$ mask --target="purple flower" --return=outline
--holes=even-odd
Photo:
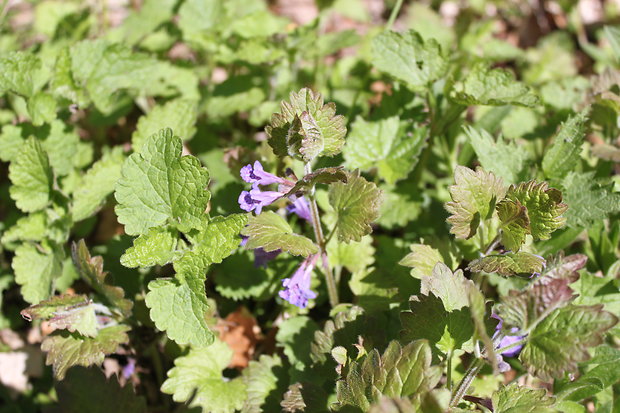
[[[503,348],[515,343],[516,343],[524,338],[524,336],[514,335],[505,335],[500,341],[497,348]],[[506,350],[502,352],[502,355],[508,357],[513,357],[518,355],[523,347],[523,345],[521,344]],[[514,327],[509,331],[512,333],[518,332],[520,328]]]
[[[295,213],[301,218],[309,222],[312,220],[311,216],[310,207],[308,201],[303,196],[299,197],[293,195],[289,198],[294,202],[291,205],[287,206],[287,211],[290,213]]]
[[[295,272],[291,278],[285,278],[282,282],[285,289],[279,292],[279,296],[294,305],[300,308],[307,308],[308,300],[316,298],[317,294],[310,289],[311,274],[319,254],[315,254],[306,258]]]
[[[499,342],[496,346],[496,349],[500,349],[516,343],[524,338],[526,336],[516,335],[506,335],[501,338]],[[523,345],[521,344],[506,350],[501,353],[504,356],[509,357],[513,357],[518,355],[523,347]],[[491,317],[500,321],[497,325],[493,337],[494,340],[500,334],[503,326],[503,319],[496,314],[492,313]],[[515,333],[519,331],[519,328],[513,327],[510,331],[511,333]]]
[[[262,164],[258,161],[255,161],[254,165],[249,164],[241,168],[240,173],[242,179],[246,182],[251,183],[254,185],[267,185],[275,183],[282,184],[286,183],[286,180],[270,173],[264,171]]]
[[[269,205],[286,194],[284,193],[276,191],[262,191],[255,187],[248,191],[242,191],[238,199],[239,204],[241,209],[249,212],[253,210],[258,214],[260,214],[263,207]]]
[[[254,266],[257,268],[261,267],[266,268],[268,262],[276,258],[282,251],[279,249],[269,252],[266,251],[262,248],[255,248],[254,251]]]

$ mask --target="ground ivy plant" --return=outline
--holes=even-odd
[[[619,129],[620,33],[611,4],[594,24],[573,3],[534,6],[503,2],[386,2],[378,12],[360,0],[310,1],[314,17],[304,24],[279,0],[148,0],[121,5],[45,0],[0,6],[0,29],[0,247],[0,412],[332,412],[616,412],[620,407],[620,168]],[[536,26],[526,34],[514,28]]]

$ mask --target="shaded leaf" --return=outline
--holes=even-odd
[[[192,138],[196,131],[195,124],[197,116],[197,106],[195,102],[181,99],[177,99],[168,102],[163,105],[157,105],[151,109],[148,113],[139,119],[132,137],[132,147],[135,152],[141,152],[142,145],[151,135],[156,134],[161,130],[165,128],[169,128],[173,130],[175,134],[183,140],[188,140]]]
[[[249,237],[247,242],[246,247],[251,249],[262,248],[267,252],[274,251],[278,249],[289,252],[295,255],[301,255],[305,257],[318,252],[318,247],[308,238],[301,235],[295,234],[290,226],[282,217],[275,213],[270,211],[266,211],[258,215],[250,217],[248,222],[248,226],[241,231],[241,234]]]
[[[30,137],[22,146],[20,152],[14,161],[9,165],[9,177],[12,183],[10,190],[11,199],[14,199],[18,208],[25,212],[33,212],[44,208],[49,202],[52,190],[53,177],[48,158],[39,141],[35,137]]]
[[[99,330],[95,338],[81,336],[77,333],[70,333],[65,330],[46,337],[41,344],[41,349],[47,353],[46,364],[53,365],[54,375],[59,380],[63,380],[68,369],[73,366],[78,365],[87,367],[91,365],[99,365],[104,362],[105,355],[114,353],[121,344],[127,343],[129,339],[126,333],[131,329],[127,326],[121,325],[107,327]]]
[[[509,253],[498,255],[489,255],[473,261],[468,266],[468,270],[476,272],[497,273],[501,275],[508,276],[523,274],[531,275],[535,273],[541,273],[545,265],[545,261],[542,257],[526,252],[518,252],[516,253]]]
[[[565,178],[562,183],[564,191],[565,202],[569,207],[565,215],[568,226],[572,228],[586,228],[598,221],[604,219],[610,214],[620,211],[620,194],[613,191],[613,185],[600,185],[594,177],[594,172],[581,173],[577,172],[571,172]]]
[[[334,209],[337,217],[336,228],[339,242],[360,241],[363,236],[372,232],[371,223],[379,217],[379,207],[381,203],[381,192],[374,183],[369,182],[360,176],[358,172],[350,175],[346,183],[338,182],[332,184],[329,188],[329,203]]]

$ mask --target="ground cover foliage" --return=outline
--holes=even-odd
[[[620,410],[620,139],[620,6],[614,2],[582,1],[395,1],[329,0],[301,2],[250,0],[148,0],[132,2],[3,1],[0,24],[0,412],[417,412],[614,412]]]

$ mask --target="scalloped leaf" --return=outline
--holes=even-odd
[[[279,215],[271,211],[265,211],[258,215],[250,217],[248,223],[247,227],[243,228],[241,234],[249,237],[247,242],[246,247],[250,249],[261,248],[268,252],[274,251],[279,249],[290,253],[294,255],[301,255],[305,257],[318,252],[318,247],[308,238],[299,234],[295,234],[289,224]]]
[[[512,72],[502,69],[491,69],[481,62],[475,65],[463,80],[453,84],[449,95],[452,100],[464,105],[516,105],[530,107],[536,107],[540,102],[539,98],[534,93],[531,88],[520,82],[516,81]]]
[[[546,389],[534,389],[523,387],[515,383],[502,387],[493,393],[492,399],[493,411],[495,413],[550,413],[559,412],[552,407],[555,403],[555,398],[548,395]]]
[[[205,211],[210,198],[210,193],[207,189],[209,181],[209,174],[206,168],[202,167],[199,160],[192,156],[182,156],[182,141],[168,127],[149,137],[143,145],[140,153],[134,153],[126,160],[122,168],[121,177],[116,184],[115,197],[118,203],[115,209],[119,222],[125,225],[125,232],[130,235],[138,235],[146,233],[150,228],[170,224],[177,227],[181,232],[186,232],[193,228],[201,228],[205,220]]]
[[[233,352],[226,343],[217,340],[211,345],[204,348],[192,348],[186,356],[178,357],[174,360],[175,367],[168,371],[168,377],[161,387],[162,392],[172,395],[174,401],[184,403],[191,400],[190,407],[201,407],[205,413],[209,412],[218,413],[230,413],[242,408],[246,397],[246,385],[241,376],[231,380],[225,378],[222,373],[232,359]]]
[[[517,203],[517,201],[527,209],[527,216],[529,220],[529,228],[521,227],[520,232],[524,229],[536,240],[545,240],[551,238],[551,233],[563,226],[567,219],[562,216],[568,207],[562,200],[562,192],[554,188],[550,188],[546,182],[528,181],[530,182],[523,182],[517,185],[511,185],[506,194],[506,199]],[[511,221],[502,221],[502,224],[508,222],[512,225],[504,228],[505,231],[510,229],[514,225],[525,225],[526,219],[514,219]],[[504,218],[509,220],[513,215],[505,213]]]
[[[450,232],[458,238],[467,239],[475,235],[481,222],[492,217],[497,200],[503,198],[505,191],[502,179],[497,177],[492,172],[486,172],[480,168],[475,171],[462,166],[457,166],[454,173],[455,185],[450,186],[449,191],[453,200],[445,204],[445,208],[451,215],[446,221],[451,224]]]
[[[419,155],[426,143],[428,131],[425,127],[414,125],[410,123],[401,122],[398,116],[394,116],[376,121],[365,121],[362,117],[357,117],[347,138],[347,142],[343,150],[346,166],[353,170],[357,168],[367,171],[373,168],[377,168],[379,176],[389,184],[393,184],[398,180],[406,178],[417,163]]]
[[[520,249],[526,238],[526,235],[531,233],[530,224],[527,208],[517,200],[504,199],[498,203],[496,208],[498,213],[498,217],[502,223],[502,229],[501,236],[502,244],[508,249],[516,252]]]
[[[46,365],[53,365],[54,376],[59,380],[63,380],[68,369],[73,366],[78,365],[82,366],[99,365],[104,361],[105,355],[114,353],[121,344],[128,343],[129,339],[126,333],[130,330],[130,327],[123,325],[116,325],[100,329],[95,337],[84,337],[77,333],[71,333],[65,330],[58,332],[46,337],[41,344],[41,349],[48,353],[46,359]]]
[[[55,250],[47,251],[32,244],[28,243],[21,245],[17,248],[11,265],[15,274],[15,282],[21,286],[21,293],[24,300],[31,304],[36,304],[43,300],[48,299],[52,294],[52,286],[54,279],[60,277],[62,271],[61,267],[64,251]]]
[[[417,91],[422,90],[436,80],[444,76],[448,66],[446,58],[442,54],[440,44],[434,39],[425,39],[413,30],[402,33],[391,31],[383,31],[372,40],[372,64],[379,70],[392,76],[398,80],[405,82],[411,89]]]
[[[206,318],[210,308],[205,291],[204,283],[208,262],[205,257],[193,252],[189,252],[173,264],[177,276],[173,279],[165,279],[161,278],[150,282],[148,286],[149,291],[146,296],[145,302],[150,311],[150,316],[158,329],[166,332],[168,337],[181,345],[191,344],[196,347],[206,347],[211,345],[215,338],[214,333],[209,329]]]
[[[85,295],[62,295],[53,297],[51,299],[43,301],[36,305],[28,307],[20,312],[21,316],[29,321],[38,319],[41,320],[49,320],[50,327],[57,329],[66,329],[71,332],[78,332],[84,336],[97,337],[98,326],[93,303]]]
[[[444,259],[437,249],[423,244],[413,244],[410,246],[411,252],[399,261],[399,265],[405,266],[411,268],[411,275],[415,278],[421,279],[432,274],[433,269],[438,262],[444,263]]]
[[[336,229],[339,241],[347,243],[351,241],[360,241],[364,235],[370,234],[372,231],[370,224],[379,217],[379,210],[382,200],[382,191],[373,183],[367,181],[356,172],[349,175],[347,183],[337,182],[330,185],[328,195],[330,204],[334,209],[337,217],[336,224]]]
[[[504,276],[510,276],[524,274],[530,276],[535,273],[541,273],[544,267],[546,262],[544,258],[527,252],[517,252],[498,255],[491,255],[480,258],[471,262],[468,266],[469,270],[475,272],[497,273]]]
[[[284,389],[281,389],[278,382],[278,374],[283,371],[282,361],[279,356],[275,355],[271,356],[262,354],[258,361],[250,361],[248,367],[244,369],[242,373],[244,382],[246,386],[247,395],[241,412],[248,413],[260,413],[264,411],[277,411],[279,399],[273,400],[275,403],[266,404],[271,394],[280,390],[279,394],[282,394]]]
[[[85,219],[95,214],[101,207],[109,194],[113,192],[117,181],[121,176],[121,170],[125,157],[121,147],[114,147],[111,151],[104,153],[100,160],[94,163],[92,167],[87,171],[83,177],[82,182],[73,194],[72,217],[75,222]]]
[[[307,162],[318,155],[333,156],[340,153],[346,133],[345,118],[341,115],[336,115],[336,107],[334,103],[324,104],[323,98],[320,93],[315,92],[308,88],[304,88],[296,93],[292,91],[288,101],[281,101],[280,113],[272,114],[271,123],[264,129],[269,137],[268,142],[278,156],[297,156]]]
[[[579,160],[583,142],[585,139],[587,116],[588,111],[584,110],[578,114],[570,117],[561,127],[558,133],[554,138],[553,142],[546,151],[542,161],[542,169],[546,177],[556,182],[560,182],[569,172],[573,171]]]
[[[422,294],[426,295],[430,292],[437,297],[443,302],[446,311],[451,312],[469,306],[468,294],[464,284],[473,282],[465,278],[461,269],[453,273],[444,263],[440,262],[434,266],[431,276],[425,277],[422,280],[421,290]]]
[[[176,99],[168,102],[163,105],[158,105],[154,107],[146,114],[141,116],[132,135],[132,147],[135,152],[140,152],[145,141],[154,134],[165,128],[170,128],[184,141],[192,138],[196,131],[195,124],[197,117],[197,106],[196,102],[182,99]]]
[[[158,265],[164,265],[170,262],[177,256],[176,249],[178,239],[176,230],[162,227],[151,228],[147,233],[141,235],[133,241],[133,246],[127,249],[120,259],[121,264],[128,268],[147,267]]]
[[[570,207],[566,212],[567,225],[571,228],[588,228],[596,222],[604,219],[612,213],[620,211],[620,193],[614,192],[612,183],[606,185],[597,181],[595,177],[595,172],[580,173],[571,171],[561,183],[564,189],[565,201]]]
[[[217,263],[221,263],[223,259],[227,257],[235,251],[239,246],[241,242],[240,234],[242,230],[248,222],[248,214],[233,214],[226,216],[218,216],[211,219],[205,229],[201,230],[198,234],[192,237],[191,240],[194,245],[194,252],[204,257],[210,264]]]
[[[568,285],[572,282],[572,278],[556,278],[547,275],[540,278],[525,289],[520,291],[515,290],[511,290],[507,296],[502,297],[501,303],[497,305],[497,312],[502,318],[507,326],[517,327],[521,330],[528,330],[534,327],[546,316],[553,311],[567,304],[575,298],[573,291]]]
[[[109,273],[103,271],[103,259],[100,255],[92,257],[83,239],[76,243],[72,243],[72,258],[75,266],[83,280],[89,285],[112,307],[116,307],[126,316],[130,315],[133,305],[132,301],[124,298],[124,292],[122,288],[116,286],[108,285],[105,280]]]
[[[543,320],[530,332],[527,342],[520,355],[519,359],[527,368],[529,373],[544,380],[550,380],[554,378],[561,378],[566,372],[576,372],[578,363],[591,358],[587,348],[596,346],[602,343],[604,334],[618,323],[618,318],[611,313],[602,310],[603,305],[585,306],[578,306],[570,305],[555,310]]]
[[[9,175],[12,185],[9,190],[11,198],[15,201],[18,208],[25,212],[32,212],[45,208],[49,202],[52,191],[53,176],[48,157],[41,144],[37,139],[32,136],[22,144],[20,152],[15,159],[9,166]]]
[[[352,361],[345,377],[336,382],[337,403],[334,407],[339,408],[349,405],[358,407],[363,411],[367,411],[373,403],[379,401],[381,396],[400,397],[407,397],[413,400],[419,400],[421,396],[436,385],[441,376],[441,370],[437,367],[431,367],[432,356],[430,346],[426,340],[417,340],[403,347],[396,341],[391,341],[382,355],[375,349],[358,361]]]

